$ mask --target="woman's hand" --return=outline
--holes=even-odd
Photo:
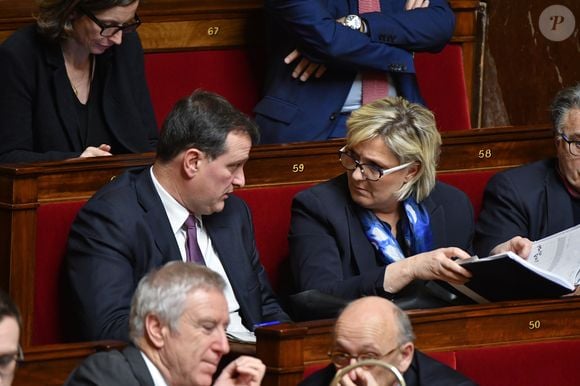
[[[387,292],[394,293],[398,292],[414,280],[441,280],[455,284],[463,284],[471,278],[471,273],[462,267],[453,260],[454,258],[465,259],[472,257],[460,248],[452,247],[447,248],[442,248],[412,256],[400,261],[391,264],[386,267],[384,279],[384,288]]]
[[[98,147],[94,147],[90,146],[86,148],[80,156],[81,158],[92,157],[107,156],[111,156],[110,149],[111,151],[111,146],[107,144],[102,144]]]

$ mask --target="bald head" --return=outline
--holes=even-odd
[[[336,323],[335,330],[333,351],[345,353],[352,357],[367,356],[387,361],[393,364],[402,372],[406,371],[412,359],[414,346],[412,342],[414,338],[410,322],[407,316],[403,311],[390,301],[381,297],[369,296],[357,300],[351,303],[343,310]]]

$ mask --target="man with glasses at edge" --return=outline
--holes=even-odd
[[[576,225],[580,223],[580,84],[560,90],[552,101],[551,114],[554,130],[554,137],[557,157],[539,161],[497,174],[489,181],[484,194],[483,208],[478,220],[474,245],[477,253],[481,256],[512,251],[525,258],[530,254],[532,240],[538,240]]]
[[[21,323],[20,314],[17,308],[11,299],[4,291],[0,290],[0,386],[10,386],[13,380],[17,363],[23,361],[23,354],[19,342]]]
[[[362,360],[371,359],[379,360],[392,365],[401,372],[408,386],[428,385],[433,386],[471,386],[475,383],[449,367],[423,354],[414,348],[414,335],[410,321],[405,312],[391,302],[381,297],[371,296],[351,302],[341,314],[336,323],[333,337],[333,341],[329,356],[332,363],[328,366],[305,379],[299,386],[328,386],[338,370]],[[361,366],[344,375],[340,382],[340,386],[396,386],[395,379],[387,370],[377,366]]]
[[[469,258],[474,227],[473,210],[468,197],[460,190],[435,180],[435,170],[440,150],[441,138],[432,113],[420,105],[409,102],[399,97],[390,97],[370,103],[353,112],[348,120],[346,145],[339,153],[340,161],[347,173],[301,192],[294,198],[289,237],[290,261],[298,293],[292,296],[298,319],[334,317],[338,309],[327,305],[335,299],[350,300],[369,295],[377,295],[391,299],[404,309],[437,307],[469,301],[457,294],[445,283],[437,284],[434,280],[464,284],[470,277],[470,273],[453,260],[457,258]],[[322,316],[316,310],[328,310]]]
[[[35,24],[19,29],[0,46],[0,93],[0,162],[30,162],[153,151],[157,142],[158,130],[145,78],[143,48],[135,31],[141,23],[136,13],[139,0],[41,0]]]

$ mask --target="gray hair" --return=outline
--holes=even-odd
[[[204,266],[178,261],[171,261],[161,268],[151,272],[141,279],[132,300],[129,321],[130,338],[136,345],[138,340],[144,336],[144,323],[147,315],[154,314],[162,321],[167,324],[172,331],[176,331],[178,322],[183,312],[188,295],[198,290],[216,290],[223,292],[226,285],[224,279],[217,273]]]
[[[347,147],[353,147],[365,141],[380,137],[401,163],[416,162],[420,165],[419,170],[413,178],[396,192],[397,198],[401,201],[414,194],[418,203],[428,196],[435,185],[437,163],[439,158],[441,142],[441,137],[437,129],[433,113],[421,105],[409,102],[401,97],[388,97],[368,104],[353,112],[347,122],[348,131],[347,136]]]
[[[556,137],[557,136],[563,134],[566,119],[570,110],[580,109],[580,84],[560,90],[556,95],[551,106],[551,113],[552,121]]]
[[[413,330],[411,322],[407,314],[399,307],[395,305],[394,313],[396,321],[398,328],[398,332],[399,346],[409,342],[413,342],[415,340],[415,336]]]

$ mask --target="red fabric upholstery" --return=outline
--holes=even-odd
[[[488,180],[498,171],[492,170],[483,170],[479,171],[473,170],[450,173],[442,173],[437,175],[437,179],[448,184],[452,185],[465,192],[471,200],[473,206],[475,219],[476,220],[481,210],[484,190]]]
[[[246,114],[252,115],[253,108],[259,99],[263,78],[263,61],[257,60],[261,55],[246,49],[239,48],[226,50],[149,53],[145,55],[145,70],[157,121],[160,127],[167,114],[178,99],[189,94],[198,87],[221,94]],[[471,128],[464,76],[461,46],[449,44],[438,54],[419,53],[414,57],[419,85],[428,107],[434,111],[440,131],[461,130]]]
[[[284,285],[281,281],[286,275],[282,274],[283,270],[287,268],[284,263],[287,259],[289,251],[287,238],[290,222],[292,200],[296,193],[312,185],[313,184],[299,184],[295,185],[279,186],[263,188],[253,188],[236,190],[235,194],[245,200],[252,213],[257,247],[260,254],[260,259],[269,275],[270,282],[275,291]]]
[[[36,258],[35,277],[35,291],[33,329],[32,344],[46,344],[66,342],[70,336],[75,334],[67,330],[70,319],[70,313],[65,302],[66,296],[63,292],[64,277],[63,261],[66,250],[66,244],[71,225],[77,213],[86,201],[48,204],[40,205],[37,212]]]
[[[515,385],[532,386],[545,386],[549,385],[570,386],[575,386],[579,384],[578,374],[579,376],[578,364],[580,360],[580,340],[533,343],[497,347],[473,349],[456,351],[457,365],[457,370],[469,377],[482,386],[511,386]]]
[[[239,49],[204,51],[192,51],[157,53],[149,53],[145,55],[145,66],[146,76],[157,121],[160,128],[166,116],[176,101],[182,97],[189,95],[193,90],[200,88],[218,93],[223,96],[239,109],[247,114],[251,114],[254,106],[257,102],[261,88],[261,75],[259,75],[249,50]]]
[[[455,352],[447,351],[443,352],[429,352],[425,353],[425,354],[438,361],[454,369],[456,369],[457,364]]]
[[[449,44],[438,54],[422,53],[416,53],[415,58],[416,72],[421,93],[425,100],[427,106],[434,112],[439,131],[464,130],[471,128],[468,100],[464,75],[462,51],[461,46],[454,44]]]

